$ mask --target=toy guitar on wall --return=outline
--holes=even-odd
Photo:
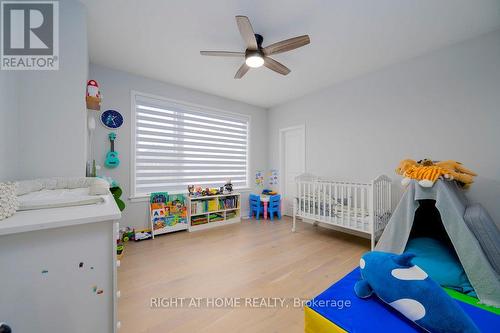
[[[114,147],[114,142],[116,138],[116,134],[112,132],[109,134],[109,138],[111,146],[111,150],[107,153],[105,161],[105,166],[108,168],[115,168],[119,166],[120,162],[117,151],[116,153]]]

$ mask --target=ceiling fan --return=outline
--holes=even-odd
[[[236,16],[237,25],[241,35],[246,44],[246,48],[245,52],[213,51],[200,51],[200,55],[213,56],[236,57],[244,57],[245,61],[238,70],[233,78],[240,79],[247,73],[250,68],[257,68],[263,65],[279,74],[286,75],[290,73],[290,69],[277,61],[269,57],[271,55],[286,52],[306,45],[310,43],[310,39],[308,35],[303,35],[278,42],[264,47],[262,46],[263,38],[261,34],[255,34],[247,16]]]

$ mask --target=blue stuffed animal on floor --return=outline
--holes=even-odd
[[[354,288],[357,296],[361,298],[368,298],[374,293],[383,301],[395,309],[422,328],[430,332],[441,333],[463,332],[480,333],[479,329],[456,302],[444,292],[442,288],[435,282],[419,267],[410,263],[415,254],[407,253],[397,255],[390,253],[372,251],[364,254],[360,260],[360,264],[362,279],[356,283]]]

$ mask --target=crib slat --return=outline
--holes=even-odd
[[[347,225],[350,227],[352,227],[352,216],[351,212],[352,208],[352,188],[350,184],[348,184],[347,187]]]
[[[365,217],[365,194],[366,188],[363,186],[361,189],[361,213],[364,220]]]
[[[328,219],[331,223],[332,219],[332,185],[333,184],[329,183],[329,219]]]
[[[314,198],[313,213],[317,219],[318,213],[318,199],[319,189],[319,185],[318,183],[314,183],[313,185],[314,189]]]
[[[303,202],[303,192],[302,190],[303,184],[301,181],[299,184],[299,190],[298,194],[299,202],[299,211],[302,215],[303,211],[303,206],[302,208]]]
[[[298,193],[299,203],[299,211],[302,215],[303,211],[303,190],[302,192],[303,183],[301,182],[299,182],[299,189]]]
[[[305,202],[304,200],[305,208],[305,214],[308,214],[309,207],[308,190],[309,183],[307,181],[304,185],[304,196]]]
[[[316,185],[317,184],[313,183],[311,185],[311,213],[313,216],[314,218],[315,212],[315,197]]]
[[[358,186],[356,185],[354,185],[354,217],[355,225],[357,228],[359,227],[358,222],[359,222],[358,215]]]
[[[311,215],[311,183],[307,183],[307,214],[310,215]]]
[[[306,210],[305,205],[305,182],[302,182],[301,187],[302,187],[301,191],[302,199],[302,212],[304,216],[305,214],[305,208]]]
[[[317,219],[317,203],[318,187],[319,187],[317,183],[313,183],[313,214]]]
[[[328,194],[328,184],[326,183],[324,183],[324,190],[323,197],[324,195],[323,208],[323,212],[322,216],[325,221],[327,220],[327,212]]]
[[[306,213],[306,185],[305,181],[302,185],[303,189],[302,191],[303,201],[303,208],[302,206],[303,211],[303,215],[307,214]]]
[[[344,206],[345,200],[345,186],[343,183],[341,186],[341,201],[342,219],[342,225],[345,226],[345,204]]]

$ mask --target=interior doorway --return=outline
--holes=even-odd
[[[280,178],[280,192],[282,196],[282,214],[290,216],[293,214],[293,202],[296,192],[295,178],[305,172],[305,159],[306,155],[305,150],[305,125],[296,126],[280,129],[279,136],[279,142]]]

